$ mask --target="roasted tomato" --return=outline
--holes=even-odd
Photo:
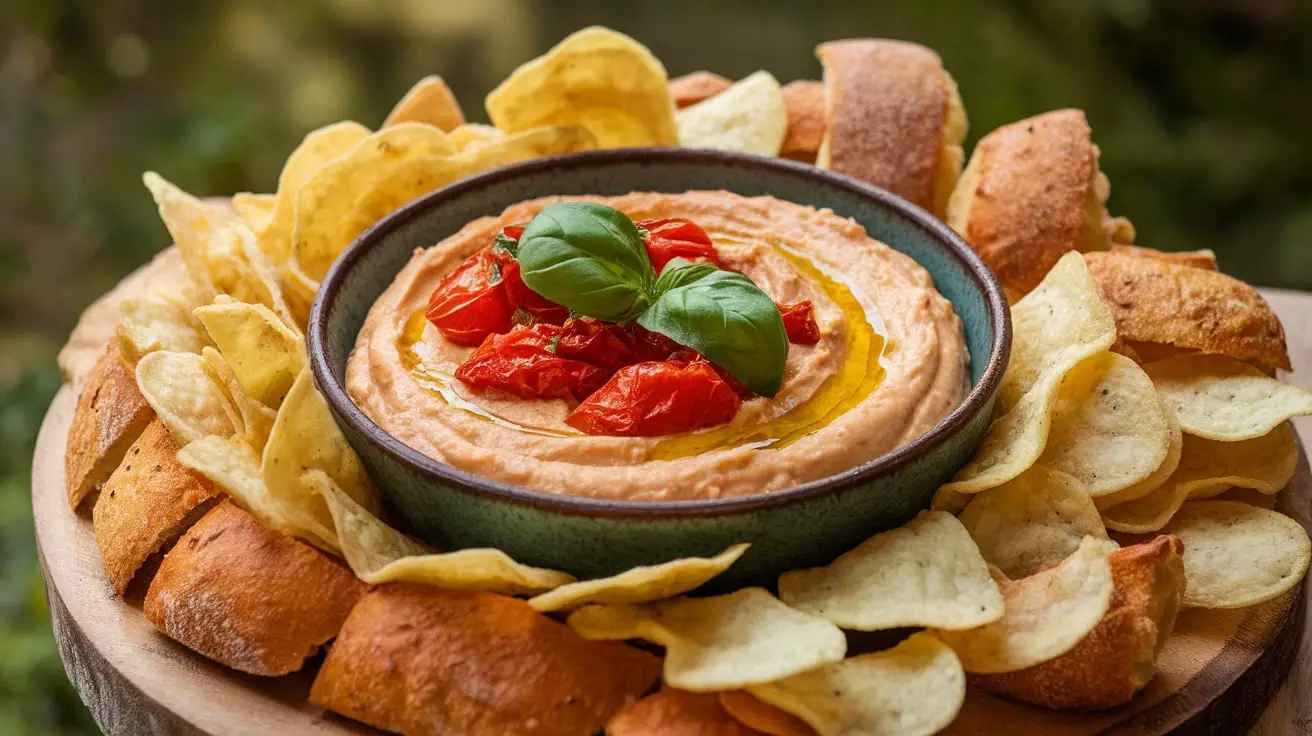
[[[611,325],[610,328],[619,340],[627,346],[633,355],[631,363],[669,360],[675,353],[687,349],[665,336],[647,329],[634,322],[620,325]]]
[[[641,361],[630,347],[618,337],[615,331],[616,326],[588,318],[569,320],[560,330],[556,353],[562,357],[583,361],[605,370],[608,376],[621,368]]]
[[[533,317],[534,321],[562,325],[569,317],[569,309],[550,301],[528,287],[522,278],[519,264],[509,252],[500,248],[493,248],[501,265],[501,273],[507,298],[513,309],[520,306]],[[524,230],[524,226],[508,226],[502,230],[502,235],[517,242]]]
[[[817,344],[820,338],[819,329],[814,317],[814,310],[812,302],[808,300],[805,300],[791,305],[778,304],[789,342],[796,344],[810,345]]]
[[[727,422],[733,418],[741,403],[740,398],[707,361],[699,357],[691,361],[644,362],[622,368],[603,386],[579,405],[565,420],[569,425],[589,435],[632,436],[655,436],[687,432]]]
[[[556,398],[582,401],[604,385],[612,372],[584,361],[562,356],[560,350],[566,328],[541,323],[511,331],[503,335],[490,335],[456,370],[455,377],[475,389],[495,388],[522,398]]]
[[[682,218],[638,221],[637,226],[647,231],[649,235],[644,242],[651,262],[658,275],[670,260],[680,257],[693,261],[710,263],[719,267],[718,255],[709,236],[701,227],[690,221]]]
[[[471,346],[479,345],[490,335],[510,331],[513,310],[503,287],[503,266],[491,249],[483,249],[467,259],[440,281],[430,298],[426,318],[435,325],[445,338],[458,345]]]

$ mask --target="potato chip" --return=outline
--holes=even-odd
[[[266,526],[283,534],[299,538],[331,554],[340,554],[335,531],[330,522],[326,524],[312,510],[270,493],[263,479],[259,453],[244,442],[217,436],[207,436],[192,442],[178,452],[177,458],[179,463],[203,475],[225,490],[234,501]]]
[[[1053,410],[1053,419],[1045,449],[1037,463],[1071,474],[1081,481],[1093,497],[1105,496],[1131,487],[1147,478],[1163,465],[1170,453],[1174,424],[1163,401],[1158,397],[1151,380],[1139,366],[1128,357],[1108,352],[1087,359],[1067,374]]]
[[[1107,556],[1111,550],[1106,540],[1087,537],[1074,554],[1055,566],[1017,581],[1002,581],[1001,586],[1005,604],[1005,615],[995,622],[978,628],[961,631],[938,631],[934,634],[955,651],[967,672],[988,674],[1017,671],[1059,656],[1070,650],[1095,627],[1109,608],[1114,585]]]
[[[1062,561],[1076,551],[1085,537],[1107,538],[1101,517],[1085,485],[1071,475],[1037,464],[1012,481],[974,496],[958,518],[977,545],[984,560],[998,568],[1011,579],[1023,578]]]
[[[190,353],[159,351],[143,357],[137,365],[136,374],[138,385],[144,397],[169,429],[178,445],[182,446],[209,435],[228,437],[237,431],[230,418],[236,410],[228,406],[224,393],[205,371],[205,362],[202,356]]]
[[[449,140],[455,149],[462,152],[491,141],[506,137],[505,133],[496,127],[488,125],[475,123],[466,123],[455,128],[448,133]]]
[[[116,336],[121,356],[130,365],[134,365],[147,354],[158,351],[197,353],[207,344],[206,338],[198,332],[186,310],[174,301],[156,293],[145,296],[125,299],[120,306],[120,316],[116,329]]]
[[[1163,529],[1189,496],[1190,486],[1172,479],[1157,489],[1139,498],[1102,510],[1105,526],[1115,531],[1132,534],[1147,534]]]
[[[1094,503],[1100,510],[1110,508],[1116,505],[1144,497],[1162,487],[1176,471],[1181,461],[1184,440],[1184,436],[1175,419],[1168,409],[1171,428],[1170,444],[1167,455],[1161,466],[1146,478],[1123,490],[1094,498]]]
[[[250,446],[258,452],[262,452],[267,443],[276,415],[275,410],[250,397],[245,391],[229,363],[217,349],[207,346],[202,352],[207,373],[224,392],[229,404],[235,408],[234,425],[236,432]]]
[[[546,612],[574,609],[585,604],[643,603],[665,599],[694,590],[730,567],[749,548],[749,544],[738,544],[711,558],[682,558],[651,566],[640,566],[611,577],[575,582],[537,596],[528,602],[536,610]]]
[[[1219,355],[1189,354],[1148,364],[1145,369],[1162,397],[1172,409],[1183,431],[1189,434],[1224,442],[1233,442],[1261,437],[1291,418],[1312,414],[1312,393],[1269,377],[1253,366]]]
[[[311,131],[287,159],[280,174],[275,206],[269,225],[259,233],[259,246],[273,264],[280,265],[287,261],[291,253],[297,197],[301,188],[322,168],[330,162],[351,152],[370,135],[370,130],[359,123],[343,121]]]
[[[966,680],[962,665],[949,647],[927,633],[916,633],[889,650],[857,656],[772,683],[750,687],[750,691],[759,698],[799,717],[813,727],[820,736],[928,736],[941,730],[955,719],[965,699]]]
[[[678,111],[676,118],[680,145],[693,148],[707,148],[771,156],[778,155],[787,131],[788,117],[780,85],[770,73],[762,70],[749,75],[726,90],[704,101]]]
[[[143,182],[156,201],[160,216],[176,245],[192,281],[197,288],[203,301],[208,302],[217,292],[211,279],[206,259],[211,240],[218,229],[236,218],[235,214],[220,207],[203,203],[175,186],[153,171],[143,173]]]
[[[750,587],[719,597],[681,598],[640,605],[588,605],[571,614],[566,622],[586,639],[644,639],[666,647],[664,678],[668,686],[699,692],[726,690],[770,682],[842,659],[846,651],[846,638],[830,621],[789,608],[762,588]]]
[[[313,470],[305,473],[305,482],[318,493],[330,510],[344,557],[359,578],[371,584],[390,582],[414,582],[451,589],[471,589],[508,594],[533,594],[574,582],[574,578],[566,573],[521,565],[498,549],[466,549],[435,555],[428,548],[393,529],[359,504],[323,471]]]
[[[1186,502],[1162,533],[1178,536],[1183,541],[1186,587],[1183,605],[1187,607],[1220,608],[1239,608],[1258,604],[1277,597],[1290,590],[1303,580],[1312,557],[1312,543],[1302,525],[1285,515],[1239,502],[1214,500]]]
[[[232,207],[242,221],[257,235],[267,227],[272,219],[277,199],[275,194],[258,194],[246,192],[233,194],[231,201]]]
[[[667,74],[661,62],[645,47],[626,35],[594,25],[571,34],[544,55],[519,67],[486,98],[486,107],[493,125],[511,134],[546,125],[578,124],[590,130],[600,148],[677,145],[679,141],[674,114],[674,105],[667,87]]]
[[[408,124],[380,130],[351,155],[324,168],[303,188],[297,205],[293,252],[297,266],[312,280],[321,279],[335,259],[360,233],[390,213],[422,195],[469,176],[520,161],[593,148],[596,144],[586,129],[578,126],[542,127],[488,142],[458,155],[443,135],[444,152],[436,151],[435,139],[424,143],[414,129],[425,128],[440,137],[441,132],[427,126]]]
[[[732,82],[722,76],[706,70],[699,70],[668,80],[668,88],[676,108],[681,109],[691,106],[722,92],[732,86]]]
[[[781,600],[798,610],[828,619],[846,629],[873,631],[909,626],[924,626],[955,629],[973,628],[998,620],[1003,614],[1003,599],[976,544],[961,523],[950,514],[939,511],[924,512],[904,526],[877,534],[824,567],[791,571],[780,576],[778,586]]]
[[[319,282],[306,276],[294,260],[290,260],[279,270],[279,279],[290,310],[297,325],[304,326],[308,324],[309,317],[319,286]]]
[[[445,132],[464,124],[465,118],[458,101],[446,83],[440,76],[430,75],[419,80],[397,103],[383,123],[383,128],[404,123],[420,123],[434,126]]]
[[[235,302],[201,307],[194,312],[236,375],[245,393],[266,406],[276,409],[305,366],[306,357],[304,339],[271,310],[262,305]]]
[[[815,730],[804,721],[796,716],[773,705],[766,703],[745,690],[720,691],[718,698],[720,705],[732,718],[755,731],[770,736],[815,736]]]

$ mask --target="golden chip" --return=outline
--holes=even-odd
[[[457,127],[449,132],[448,136],[451,143],[457,150],[462,152],[491,141],[505,137],[505,133],[493,126],[474,123],[467,123]]]
[[[1142,497],[1104,509],[1102,513],[1104,522],[1107,528],[1120,532],[1132,534],[1148,534],[1162,529],[1178,511],[1189,495],[1190,487],[1171,478],[1164,485]]]
[[[175,186],[154,172],[148,171],[143,176],[143,182],[151,193],[157,204],[160,216],[176,245],[192,281],[199,291],[202,301],[207,302],[218,293],[210,277],[208,265],[206,261],[211,241],[218,229],[235,218],[235,214],[220,207],[203,203]]]
[[[779,83],[768,71],[758,71],[711,98],[679,111],[676,116],[680,146],[695,148],[709,148],[770,156],[778,155],[788,128],[788,115]]]
[[[987,674],[1017,671],[1059,656],[1070,650],[1095,627],[1109,608],[1114,585],[1107,557],[1110,550],[1106,540],[1087,537],[1073,555],[1058,565],[1017,581],[1002,581],[1001,586],[1005,604],[1005,616],[993,623],[965,631],[936,631],[935,635],[954,650],[967,672]]]
[[[611,577],[575,582],[537,596],[528,602],[536,610],[546,612],[573,609],[588,603],[611,604],[643,603],[665,599],[694,590],[730,567],[749,548],[749,544],[738,544],[711,558],[683,558],[652,566],[640,566]]]
[[[1224,442],[1253,439],[1267,434],[1278,425],[1294,417],[1312,414],[1312,393],[1269,377],[1256,368],[1240,361],[1217,355],[1189,354],[1151,363],[1144,367],[1159,392],[1173,411],[1184,433]]]
[[[842,632],[827,620],[792,609],[761,588],[746,588],[727,595],[704,598],[678,598],[642,605],[588,605],[571,614],[566,622],[586,639],[644,639],[666,647],[664,678],[668,686],[699,692],[726,690],[775,681],[844,658],[847,642]]]
[[[267,406],[276,409],[304,367],[306,358],[304,340],[272,311],[263,305],[233,302],[200,307],[194,312],[238,378],[245,393]]]
[[[1123,490],[1094,498],[1094,503],[1100,509],[1107,509],[1119,504],[1141,498],[1161,488],[1174,474],[1182,459],[1184,436],[1175,419],[1168,409],[1171,431],[1170,444],[1167,455],[1161,466],[1146,478]]]
[[[465,119],[459,104],[449,87],[440,76],[431,75],[425,77],[415,84],[397,103],[382,125],[386,127],[408,122],[427,124],[448,132],[464,123]]]
[[[276,415],[275,410],[250,397],[245,391],[229,363],[217,349],[207,346],[202,352],[207,373],[224,392],[229,404],[236,409],[236,414],[233,418],[237,433],[250,446],[258,452],[262,452],[267,443]]]
[[[294,260],[290,260],[279,270],[280,284],[286,297],[288,305],[298,326],[307,325],[309,317],[319,286],[319,282],[306,276]]]
[[[143,357],[137,365],[136,376],[141,393],[167,427],[180,447],[206,436],[213,435],[228,437],[237,432],[232,419],[236,409],[228,405],[224,392],[206,372],[204,357],[191,353],[157,351]]]
[[[998,620],[1003,614],[1003,599],[976,544],[961,523],[950,514],[940,511],[924,512],[904,526],[877,534],[825,567],[785,572],[778,581],[780,599],[794,608],[829,620],[844,628],[869,631],[918,625],[963,630]]]
[[[594,25],[571,34],[544,55],[521,66],[486,97],[486,107],[493,125],[511,134],[546,125],[578,124],[590,130],[600,148],[678,145],[673,102],[667,87],[667,74],[661,62],[646,48],[626,35]]]
[[[913,635],[889,650],[861,655],[771,683],[747,688],[757,697],[797,716],[812,726],[820,736],[927,736],[939,732],[956,718],[965,698],[966,680],[962,665],[951,649],[929,634],[921,632]]]
[[[348,154],[370,135],[369,129],[355,122],[343,121],[310,132],[287,159],[280,174],[274,210],[269,225],[259,233],[259,246],[274,264],[281,265],[290,258],[297,200],[300,189],[322,168],[333,160]]]
[[[668,80],[668,89],[677,109],[681,109],[694,105],[727,89],[734,84],[729,80],[712,72],[701,70]]]
[[[1273,599],[1294,588],[1305,577],[1312,555],[1312,544],[1300,523],[1277,512],[1232,501],[1196,501],[1184,504],[1162,533],[1178,536],[1183,541],[1186,584],[1183,606],[1210,608],[1236,608],[1254,605]]]
[[[147,354],[158,351],[197,353],[207,344],[205,337],[196,329],[185,307],[159,294],[151,294],[145,296],[125,299],[120,306],[120,317],[116,329],[116,336],[121,356],[126,363],[134,365]]]
[[[1106,539],[1107,535],[1097,508],[1083,483],[1068,474],[1042,466],[1036,465],[1012,481],[974,496],[958,518],[978,546],[983,559],[1013,579],[1023,578],[1064,560],[1076,551],[1085,537]]]
[[[344,557],[359,578],[371,584],[390,582],[414,582],[451,589],[473,589],[514,595],[537,593],[573,582],[575,578],[565,573],[522,565],[498,549],[466,549],[435,555],[429,549],[388,526],[339,487],[327,473],[313,469],[305,474],[305,482],[318,493],[330,510]]]
[[[242,221],[257,235],[265,229],[271,221],[277,200],[276,195],[241,192],[233,195],[231,199],[232,207]]]
[[[1106,496],[1131,487],[1151,476],[1166,461],[1171,449],[1174,423],[1164,402],[1158,397],[1151,380],[1132,359],[1109,351],[1087,359],[1067,374],[1058,394],[1046,448],[1037,463],[1068,473],[1081,481],[1093,497]]]

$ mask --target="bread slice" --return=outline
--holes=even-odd
[[[1172,629],[1184,590],[1183,543],[1175,536],[1159,536],[1154,540],[1115,551],[1108,557],[1115,585],[1110,608],[1098,625],[1070,651],[1062,656],[1016,672],[990,675],[970,675],[970,683],[987,691],[1029,703],[1064,710],[1102,710],[1126,703],[1153,678],[1157,657]]]
[[[825,129],[824,84],[815,80],[796,80],[782,86],[782,93],[788,116],[788,128],[779,155],[788,158],[808,163],[814,163],[823,140]]]
[[[1032,290],[1064,254],[1073,250],[1084,252],[1107,249],[1116,243],[1132,244],[1135,233],[1127,220],[1109,217],[1105,204],[1111,188],[1098,166],[1099,154],[1083,111],[1063,108],[1000,127],[980,140],[948,203],[947,222],[964,237],[994,271],[1012,302]]]
[[[449,132],[465,122],[463,111],[451,90],[440,76],[430,75],[418,81],[396,104],[383,123],[384,127],[410,122],[414,122],[435,126],[445,132]]]
[[[65,460],[66,485],[70,506],[76,511],[88,497],[97,492],[121,462],[125,454],[154,417],[154,413],[139,390],[133,372],[121,361],[116,342],[112,340],[102,351],[84,386],[75,411],[67,442]]]
[[[1147,258],[1214,271],[1219,270],[1215,253],[1210,249],[1203,249],[1191,251],[1164,251],[1132,245],[1117,245],[1112,246],[1109,252],[1114,254],[1134,257]]]
[[[1284,329],[1277,315],[1256,288],[1222,273],[1166,260],[1111,252],[1085,254],[1090,273],[1104,302],[1111,308],[1119,337],[1130,343],[1145,360],[1186,349],[1224,355],[1268,368],[1292,370]],[[1140,344],[1165,345],[1177,350],[1140,349]]]
[[[824,68],[825,132],[817,158],[817,165],[880,186],[942,217],[961,168],[963,156],[961,146],[968,125],[957,88],[935,52],[918,44],[880,39],[853,39],[823,43],[815,51]]]
[[[605,736],[765,736],[762,732],[748,727],[730,715],[722,705],[716,693],[696,693],[667,687],[629,706],[617,714],[606,726]]]
[[[732,85],[732,81],[720,75],[707,71],[702,70],[693,72],[668,81],[668,87],[675,106],[679,109],[691,106],[722,92]]]
[[[187,531],[165,557],[148,590],[144,605],[145,616],[156,628],[174,640],[226,666],[255,675],[276,676],[296,671],[338,632],[352,608],[368,589],[343,565],[304,543],[271,530],[229,501],[223,501]]]
[[[451,590],[406,583],[380,585],[359,603],[344,625],[313,684],[310,697],[314,704],[380,728],[413,736],[456,734],[463,736],[560,736],[597,733],[612,715],[644,693],[660,676],[660,659],[619,642],[587,641],[563,624],[532,610],[524,600],[484,592]]]
[[[137,572],[151,556],[171,545],[223,496],[209,480],[177,463],[176,456],[178,446],[161,420],[155,419],[147,427],[106,482],[94,507],[93,524],[96,539],[108,577],[118,594],[124,594]]]

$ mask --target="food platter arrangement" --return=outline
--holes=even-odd
[[[116,296],[117,310],[88,312],[60,359],[77,396],[63,458],[68,508],[94,540],[109,586],[164,637],[253,680],[310,672],[309,702],[332,716],[400,734],[525,735],[909,736],[1003,731],[1013,719],[965,707],[981,696],[1041,714],[1058,734],[1069,714],[1129,709],[1157,674],[1182,609],[1256,609],[1297,595],[1312,556],[1304,526],[1272,507],[1297,470],[1300,448],[1288,420],[1312,413],[1312,395],[1273,377],[1291,366],[1281,322],[1257,290],[1221,272],[1211,250],[1169,254],[1136,245],[1134,226],[1107,213],[1110,188],[1083,112],[1058,109],[984,135],[965,164],[966,107],[936,53],[914,43],[862,38],[819,45],[822,79],[781,84],[765,70],[734,82],[705,71],[669,80],[662,63],[633,38],[595,26],[577,32],[518,69],[485,100],[491,125],[470,123],[440,77],[421,79],[376,130],[348,121],[313,130],[286,160],[275,191],[199,200],[151,171],[143,178],[175,243]],[[410,513],[379,450],[345,428],[354,422],[419,458],[390,464],[539,499],[528,506],[579,503],[620,510],[743,501],[776,507],[793,496],[899,494],[913,500],[829,556],[791,561],[776,573],[726,585],[772,542],[765,535],[689,550],[672,541],[636,565],[597,576],[551,552],[456,544]],[[944,232],[942,250],[983,274],[971,286],[1002,315],[969,314],[940,266],[882,241],[841,208],[724,190],[713,180],[692,191],[566,192],[497,208],[434,240],[380,280],[375,299],[351,308],[332,282],[399,218],[418,217],[427,194],[483,173],[581,152],[678,146],[784,158],[846,177],[833,186],[878,187]],[[360,310],[338,378],[315,368],[333,308]],[[892,467],[884,459],[920,453],[929,469],[895,484],[852,486]],[[957,447],[964,462],[944,466],[931,449]],[[990,328],[1000,349],[974,337]]]

